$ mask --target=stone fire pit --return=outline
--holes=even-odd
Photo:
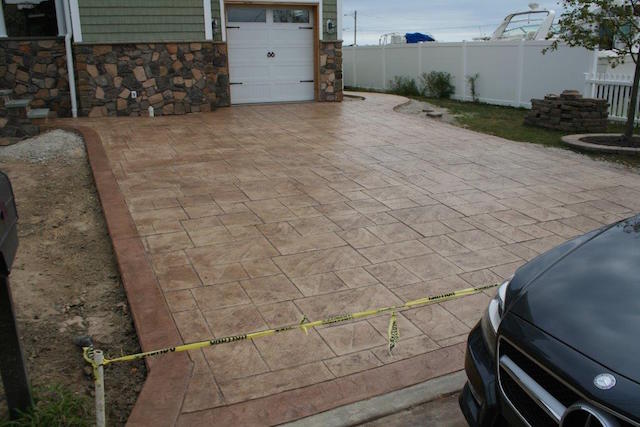
[[[560,95],[551,94],[542,99],[532,99],[532,108],[525,118],[525,124],[550,129],[576,133],[604,132],[607,128],[608,118],[608,102],[603,99],[583,98],[579,91],[565,91]]]

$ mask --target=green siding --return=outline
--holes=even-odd
[[[341,18],[337,17],[337,0],[323,0],[323,40],[337,40],[337,31],[338,25],[342,25]],[[326,34],[326,23],[330,18],[336,26],[336,30],[331,34]]]
[[[152,42],[195,41],[204,40],[204,14],[202,0],[79,0],[79,4],[82,33],[84,42]]]
[[[131,42],[160,42],[204,40],[204,12],[201,0],[79,0],[80,13],[83,41],[88,43]],[[323,13],[322,20],[324,40],[337,40],[337,30],[332,34],[326,34],[326,22],[330,19],[337,25],[341,19],[337,15],[337,0],[323,0]],[[219,0],[211,0],[212,19],[217,21],[214,36],[214,40],[221,40],[221,32],[224,25],[221,21]]]

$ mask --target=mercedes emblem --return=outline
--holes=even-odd
[[[594,379],[593,382],[596,387],[601,390],[608,390],[612,388],[616,385],[616,379],[613,375],[606,373],[597,375]]]

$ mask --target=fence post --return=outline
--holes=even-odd
[[[517,79],[516,92],[515,103],[514,107],[520,107],[522,104],[522,95],[524,75],[524,53],[525,41],[523,38],[519,43],[518,48]]]
[[[467,89],[466,85],[467,73],[467,41],[465,40],[462,45],[462,57],[463,55],[462,62],[462,83],[461,85],[462,89],[462,100],[465,101],[467,100]]]
[[[357,88],[357,62],[357,58],[356,53],[357,49],[355,45],[353,45],[352,48],[352,52],[353,64],[352,68],[353,74],[353,86]]]
[[[422,76],[422,47],[424,43],[417,43],[418,55],[418,79],[419,81],[421,74]]]
[[[386,67],[387,63],[386,52],[386,45],[382,45],[382,74],[383,86],[383,90],[387,90],[387,78]]]
[[[592,68],[591,72],[593,81],[597,79],[597,70],[599,54],[599,50],[598,49],[594,49],[593,54],[592,64]],[[590,98],[594,98],[596,94],[596,85],[595,81],[593,83],[592,81],[591,94]]]

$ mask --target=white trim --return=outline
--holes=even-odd
[[[213,40],[212,19],[211,0],[203,0],[204,22],[205,40]]]
[[[220,24],[221,38],[223,42],[226,42],[226,22],[225,9],[224,0],[219,0],[220,14]]]
[[[69,4],[71,19],[71,25],[72,23],[74,41],[77,43],[83,41],[82,37],[82,33],[80,17],[78,0],[68,0]]]
[[[55,0],[55,7],[57,24],[58,32],[58,36],[65,36],[67,31],[66,31],[64,11],[63,0]]]
[[[317,10],[319,15],[317,19],[318,25],[319,27],[317,31],[319,40],[323,40],[324,25],[323,8],[322,10],[323,5],[323,1],[318,1],[317,3],[318,5]]]
[[[63,0],[63,13],[65,21],[66,32],[65,37],[65,45],[67,65],[68,81],[70,92],[70,96],[72,112],[72,117],[77,119],[77,97],[76,92],[75,77],[71,37],[72,39],[72,28],[70,8],[70,2],[67,0]]]
[[[4,17],[3,6],[2,2],[0,0],[0,37],[3,38],[8,37],[6,30],[5,19]]]
[[[343,0],[337,0],[337,13],[336,20],[335,24],[337,28],[337,39],[340,41],[344,40],[343,39],[342,16],[343,16]]]

